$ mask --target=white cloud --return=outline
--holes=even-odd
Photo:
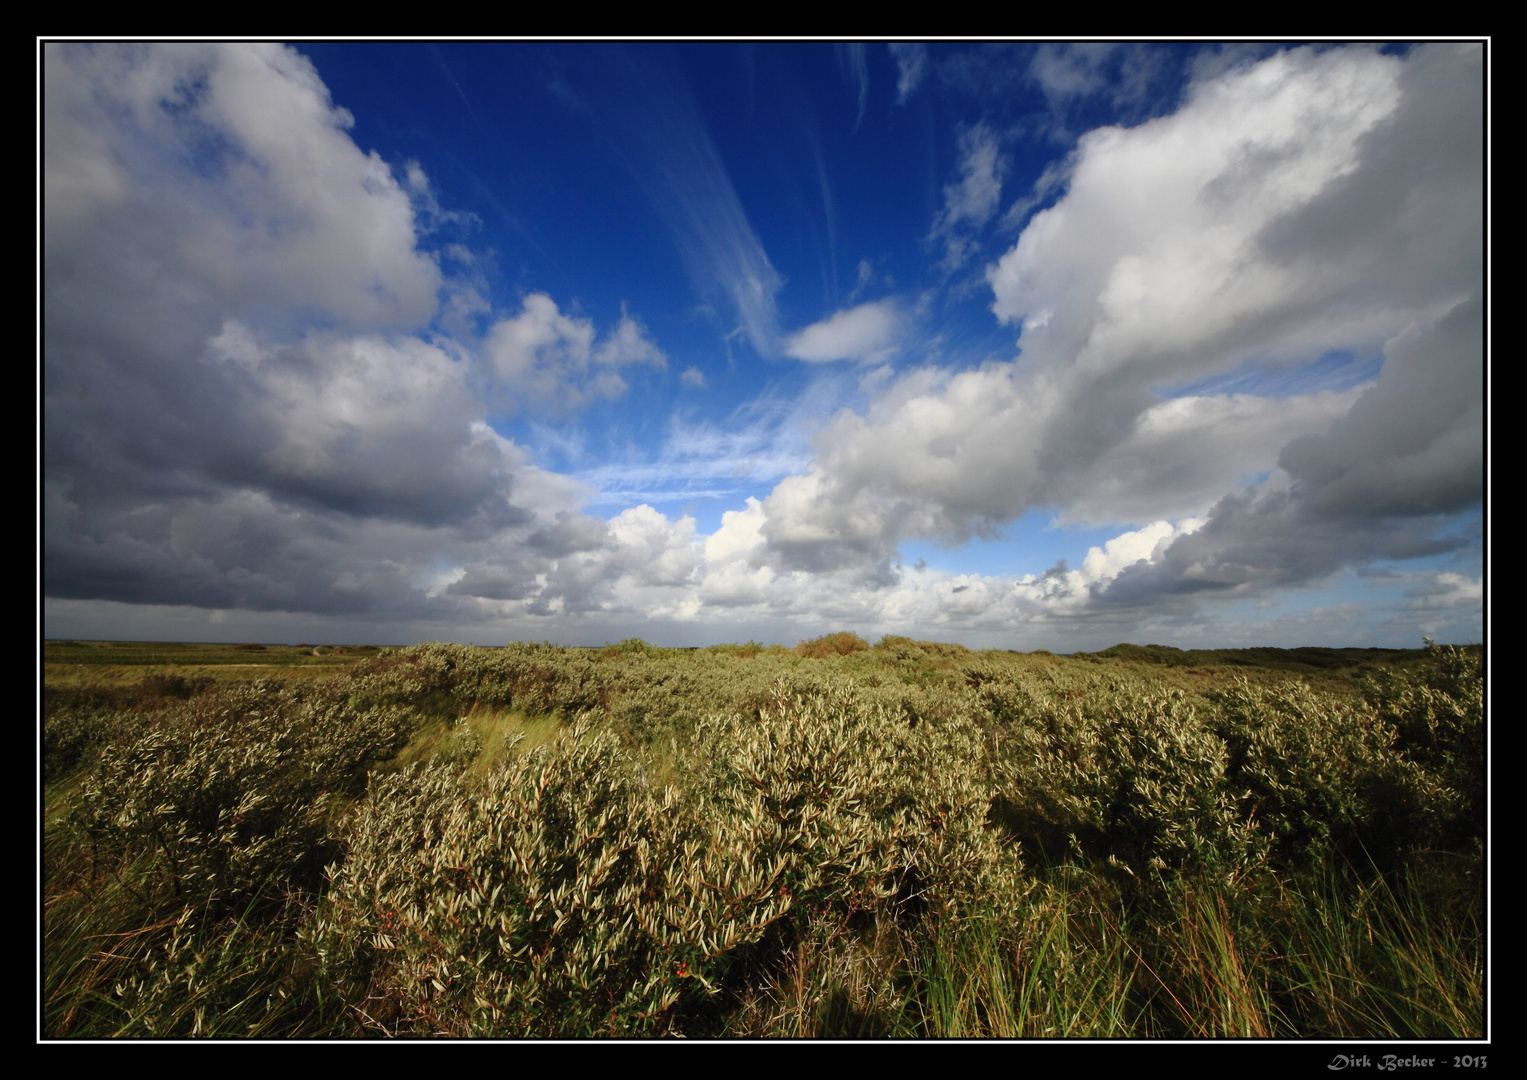
[[[614,331],[597,344],[593,320],[563,315],[549,295],[538,293],[526,297],[521,314],[496,322],[488,333],[483,347],[500,384],[517,404],[542,406],[561,414],[572,413],[594,398],[619,398],[628,388],[618,369],[635,363],[660,369],[666,368],[666,358],[639,322],[625,313]]]
[[[943,188],[944,207],[934,224],[932,236],[944,240],[945,249],[944,268],[951,271],[963,265],[976,249],[974,234],[986,225],[998,208],[1006,167],[996,135],[985,124],[977,124],[960,135],[960,180]]]
[[[1107,581],[1117,576],[1120,571],[1141,561],[1152,561],[1164,543],[1179,536],[1192,533],[1202,526],[1203,520],[1194,518],[1184,521],[1174,528],[1168,521],[1158,521],[1142,529],[1124,533],[1108,542],[1102,547],[1093,546],[1085,557],[1081,571],[1082,579],[1089,583]]]
[[[529,463],[523,451],[491,430],[482,420],[483,409],[469,391],[464,363],[415,338],[314,337],[295,348],[267,350],[254,373],[254,387],[246,398],[245,411],[266,420],[272,439],[258,459],[267,485],[290,496],[311,499],[357,512],[443,521],[473,512],[508,513],[513,472]],[[226,329],[216,342],[225,342],[233,335]]]
[[[698,610],[692,587],[702,564],[702,545],[694,538],[694,519],[685,516],[674,522],[647,505],[629,508],[609,521],[566,511],[558,512],[554,522],[529,536],[525,545],[502,544],[495,558],[486,559],[450,585],[448,593],[465,601],[498,603],[503,618],[561,616],[596,618],[620,613],[675,617]]]
[[[840,398],[840,381],[828,377],[813,381],[810,391],[794,401],[765,397],[736,410],[723,424],[673,414],[659,453],[651,455],[632,452],[575,473],[581,482],[598,491],[600,503],[660,502],[701,498],[741,499],[761,483],[768,484],[805,467],[811,455],[804,431],[821,415],[830,415]]]
[[[946,227],[966,221],[977,227],[984,225],[996,210],[1000,197],[1002,177],[1006,169],[994,134],[983,125],[978,125],[961,136],[961,180],[957,184],[944,187],[945,211],[944,223]]]
[[[898,67],[897,94],[897,105],[903,105],[911,98],[926,76],[929,66],[927,47],[920,43],[889,43],[888,48]]]
[[[1160,515],[1175,516],[1205,512],[1219,496],[1269,470],[1283,448],[1298,437],[1325,432],[1333,422],[1347,415],[1367,388],[1361,386],[1350,390],[1269,398],[1246,394],[1187,396],[1157,402],[1138,415],[1129,434],[1069,478],[1072,494],[1059,516],[1062,523],[1105,524],[1121,520],[1144,520]]]
[[[1112,604],[1145,604],[1149,596],[1245,592],[1315,578],[1374,557],[1402,558],[1450,549],[1431,537],[1442,515],[1477,503],[1482,493],[1482,315],[1477,301],[1459,303],[1480,287],[1479,50],[1440,45],[1393,58],[1368,49],[1292,50],[1193,86],[1179,112],[1132,128],[1106,128],[1082,137],[1065,197],[1035,217],[989,276],[999,319],[1023,326],[1021,359],[955,374],[922,368],[878,389],[867,411],[842,413],[815,436],[816,459],[805,474],[784,479],[765,501],[761,530],[778,568],[862,574],[881,581],[900,541],[916,536],[954,543],[996,531],[1032,508],[1051,508],[1064,520],[1105,524],[1200,516],[1207,524],[1092,592]],[[1152,387],[1185,384],[1244,368],[1302,366],[1335,350],[1386,358],[1378,382],[1338,392],[1161,396]]]
[[[703,389],[706,384],[704,374],[696,367],[690,366],[681,374],[680,381],[683,386],[695,389]]]
[[[869,79],[866,54],[866,47],[864,43],[840,43],[836,47],[840,69],[846,79],[850,80],[856,88],[858,105],[855,128],[862,122],[867,102]]]
[[[1150,108],[1161,88],[1161,78],[1173,69],[1166,46],[1138,43],[1127,45],[1092,43],[1047,43],[1036,49],[1027,71],[1027,79],[1041,88],[1052,110],[1053,135],[1067,139],[1068,120],[1082,103],[1096,104],[1100,100],[1109,102],[1122,120],[1132,123]],[[1267,47],[1252,47],[1240,56],[1243,61],[1268,54]],[[1207,65],[1196,68],[1206,78],[1212,73]]]
[[[789,338],[785,344],[786,355],[810,362],[828,362],[840,360],[875,362],[883,359],[897,348],[904,323],[903,317],[893,301],[885,300],[864,304],[835,313],[827,319],[807,327]]]
[[[1483,602],[1483,579],[1450,572],[1436,574],[1433,585],[1419,587],[1409,591],[1415,596],[1410,605],[1413,609],[1440,609],[1460,607],[1477,607]]]
[[[577,513],[592,492],[578,481],[534,468],[525,452],[488,426],[480,387],[488,375],[523,401],[564,409],[624,390],[621,370],[665,366],[664,355],[629,313],[601,339],[589,320],[566,316],[541,294],[492,329],[483,356],[449,336],[422,338],[444,289],[464,316],[485,310],[469,283],[446,282],[436,261],[417,247],[421,230],[449,224],[421,168],[410,162],[401,181],[349,138],[350,116],[333,104],[307,59],[277,45],[49,46],[45,48],[44,229],[45,351],[45,594],[60,599],[373,618],[383,623],[476,613],[545,595],[569,611],[624,574],[662,583],[677,577],[693,523],[672,525],[670,545]],[[576,573],[590,532],[603,561],[593,582]],[[471,268],[470,252],[455,251],[451,260]]]
[[[625,510],[610,521],[610,533],[615,545],[615,555],[635,585],[682,586],[688,584],[701,566],[701,548],[694,538],[695,521],[686,515],[674,523],[649,506],[643,505]]]
[[[842,565],[886,557],[902,538],[920,536],[960,544],[975,534],[989,535],[1033,506],[1061,505],[1061,521],[1102,523],[1201,513],[1254,470],[1270,468],[1282,446],[1298,435],[1321,431],[1350,408],[1362,389],[1273,400],[1248,396],[1175,398],[1144,409],[1108,450],[1089,462],[1047,462],[1047,432],[1066,421],[1061,402],[1045,402],[1011,365],[1001,364],[948,377],[928,368],[911,372],[881,391],[867,417],[843,412],[816,436],[818,457],[806,475],[785,479],[765,502],[768,534],[775,546],[812,566]]]
[[[418,326],[432,318],[442,280],[438,265],[415,247],[414,213],[409,194],[375,153],[363,154],[346,132],[353,118],[333,103],[309,60],[279,44],[119,46],[46,45],[43,69],[48,137],[43,141],[47,256],[57,266],[81,263],[132,247],[154,258],[155,278],[194,282],[196,294],[267,311],[280,306],[357,325]],[[137,281],[118,291],[113,309],[163,303],[137,265]]]
[[[1294,50],[1193,89],[1181,111],[1133,128],[1103,128],[1082,137],[1065,199],[1032,219],[1016,246],[989,271],[998,319],[1014,324],[1037,312],[1054,313],[1043,326],[1027,326],[1023,347],[1031,362],[1115,373],[1123,364],[1155,366],[1158,376],[1208,369],[1256,348],[1376,344],[1370,310],[1337,310],[1332,302],[1350,289],[1354,266],[1330,267],[1297,251],[1268,250],[1278,229],[1355,170],[1363,161],[1364,136],[1394,114],[1401,100],[1401,60],[1365,50]]]
[[[1108,84],[1104,68],[1109,58],[1118,47],[1110,43],[1046,44],[1037,49],[1029,69],[1029,76],[1039,84],[1046,95],[1053,102],[1095,93]]]
[[[582,490],[528,466],[523,452],[485,426],[485,408],[471,391],[470,359],[460,346],[415,336],[435,315],[443,278],[435,259],[419,250],[415,204],[429,188],[416,168],[402,184],[375,154],[362,153],[346,131],[351,124],[302,55],[277,45],[48,45],[44,51],[44,315],[46,592],[53,596],[268,610],[416,613],[424,598],[419,573],[446,552],[458,566],[485,534],[526,527]]]

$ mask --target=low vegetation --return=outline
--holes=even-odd
[[[1195,652],[1126,646],[1078,657],[984,651],[888,636],[875,645],[845,631],[786,649],[756,644],[664,650],[633,639],[600,649],[424,645],[402,649],[46,643],[43,724],[43,1032],[46,1037],[157,1036],[985,1036],[1438,1038],[1484,1036],[1485,710],[1479,649]]]

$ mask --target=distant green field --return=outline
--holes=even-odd
[[[1153,645],[1139,646],[1123,643],[1095,653],[1076,653],[1073,658],[1080,659],[1094,657],[1124,660],[1175,667],[1233,666],[1299,673],[1327,672],[1344,669],[1372,669],[1379,666],[1396,667],[1413,667],[1424,662],[1428,654],[1428,649],[1350,648],[1304,647],[1289,649],[1266,647],[1235,649],[1183,650],[1168,646]]]
[[[45,686],[75,683],[98,685],[135,681],[147,674],[194,674],[219,679],[248,679],[270,674],[269,668],[280,667],[284,676],[311,677],[335,673],[381,650],[376,646],[192,643],[49,640],[43,643]]]
[[[121,642],[51,640],[43,642],[45,663],[104,664],[143,666],[147,665],[256,664],[312,664],[347,665],[367,655],[374,655],[379,649],[374,646],[360,646],[199,643]]]

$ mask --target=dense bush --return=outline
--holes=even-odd
[[[1427,642],[1433,664],[1423,672],[1385,672],[1368,681],[1367,698],[1385,721],[1393,725],[1398,734],[1397,748],[1458,795],[1457,812],[1443,825],[1451,845],[1483,840],[1485,816],[1485,709],[1482,653],[1476,649],[1433,645]]]
[[[602,650],[432,645],[384,651],[321,683],[140,684],[121,694],[61,693],[45,709],[42,764],[51,802],[45,833],[45,1030],[50,1034],[718,1034],[1467,1035],[1480,1029],[1482,922],[1478,861],[1485,803],[1483,670],[1477,652],[1434,648],[1428,667],[1315,687],[1242,667],[1229,676],[1115,659],[1004,654],[888,637],[874,647],[843,633],[791,650],[749,645],[666,651],[632,639]]]
[[[1339,853],[1352,858],[1368,857],[1388,862],[1407,849],[1438,840],[1445,823],[1457,815],[1457,795],[1397,747],[1397,730],[1366,704],[1334,701],[1298,684],[1273,690],[1240,686],[1220,696],[1224,718],[1215,726],[1229,747],[1231,764],[1228,780],[1241,793],[1241,817],[1267,834],[1281,863],[1311,867]]]
[[[849,632],[840,632],[827,635],[797,644],[794,651],[803,657],[819,659],[836,656],[849,655],[856,652],[869,650],[871,646],[856,634]]]
[[[1142,881],[1166,871],[1202,870],[1228,879],[1258,863],[1266,851],[1266,837],[1237,813],[1235,794],[1226,777],[1229,756],[1225,742],[1205,726],[1198,708],[1181,691],[1112,693],[1080,703],[1031,698],[1011,726],[999,769],[1004,782],[1003,795],[1010,819],[1033,832],[1040,845],[1055,853],[1059,834],[1065,835],[1073,849],[1102,858]]]
[[[590,736],[585,723],[549,747],[511,760],[479,783],[468,783],[459,761],[445,760],[386,779],[374,787],[348,831],[345,861],[332,870],[332,887],[307,939],[357,1023],[388,1032],[525,1035],[651,1031],[678,994],[679,974],[652,963],[652,940],[635,921],[635,910],[657,883],[651,850],[658,833],[648,796],[633,786],[612,736]]]
[[[766,933],[783,919],[790,928],[797,913],[937,911],[954,919],[989,907],[992,893],[1013,889],[1018,863],[985,826],[990,802],[975,770],[976,742],[972,731],[911,730],[904,719],[858,701],[849,689],[828,689],[808,697],[779,695],[759,720],[732,715],[700,725],[685,770],[693,779],[687,790],[644,788],[619,742],[579,721],[554,743],[508,761],[479,782],[469,781],[460,760],[445,760],[376,784],[349,830],[346,855],[309,938],[339,994],[368,1022],[390,1032],[575,1035],[664,1031],[683,999],[716,994],[736,962],[767,967]],[[790,934],[775,930],[772,946],[786,948]]]
[[[332,800],[363,785],[366,765],[395,753],[408,735],[408,725],[400,712],[378,707],[356,715],[344,702],[306,689],[288,690],[274,682],[218,690],[161,715],[134,736],[106,747],[77,795],[82,832],[96,862],[129,859],[151,852],[158,881],[179,902],[193,904],[216,900],[221,905],[245,903],[279,881],[313,882],[329,854],[328,817]]]
[[[71,704],[56,709],[44,716],[42,736],[42,766],[45,783],[57,780],[93,763],[100,747],[110,742],[117,732],[137,725],[141,720],[134,714],[115,711],[88,704],[79,705]]]

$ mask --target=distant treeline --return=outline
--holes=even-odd
[[[1429,653],[1427,649],[1301,647],[1289,649],[1270,647],[1184,650],[1169,646],[1151,644],[1143,646],[1122,643],[1094,653],[1079,652],[1071,654],[1075,659],[1110,658],[1176,667],[1222,665],[1292,671],[1326,671],[1335,669],[1386,666],[1411,666],[1424,662]],[[1480,646],[1464,646],[1477,654]]]
[[[1094,652],[1079,651],[1069,654],[1070,659],[1091,661],[1113,659],[1171,667],[1229,666],[1295,672],[1312,672],[1406,666],[1411,667],[1426,661],[1427,648],[1331,647],[1200,649],[1182,649],[1167,645],[1122,643]],[[315,654],[352,661],[377,654],[382,648],[372,645],[225,643],[87,642],[73,640],[45,640],[44,663],[137,666],[249,663],[255,653],[261,663],[299,663]],[[798,643],[793,650],[804,655],[822,655],[829,651],[845,654],[872,648],[867,641],[848,631]],[[613,650],[664,651],[637,638],[616,644],[574,646],[570,648],[602,652]],[[697,652],[709,649],[763,651],[770,647],[753,641],[745,645],[679,646],[668,651]],[[881,645],[910,639],[886,636]],[[1478,655],[1480,645],[1460,646]],[[1031,654],[1050,656],[1050,650],[1038,649]],[[992,650],[1023,655],[1023,650]],[[943,647],[968,651],[957,644]]]

